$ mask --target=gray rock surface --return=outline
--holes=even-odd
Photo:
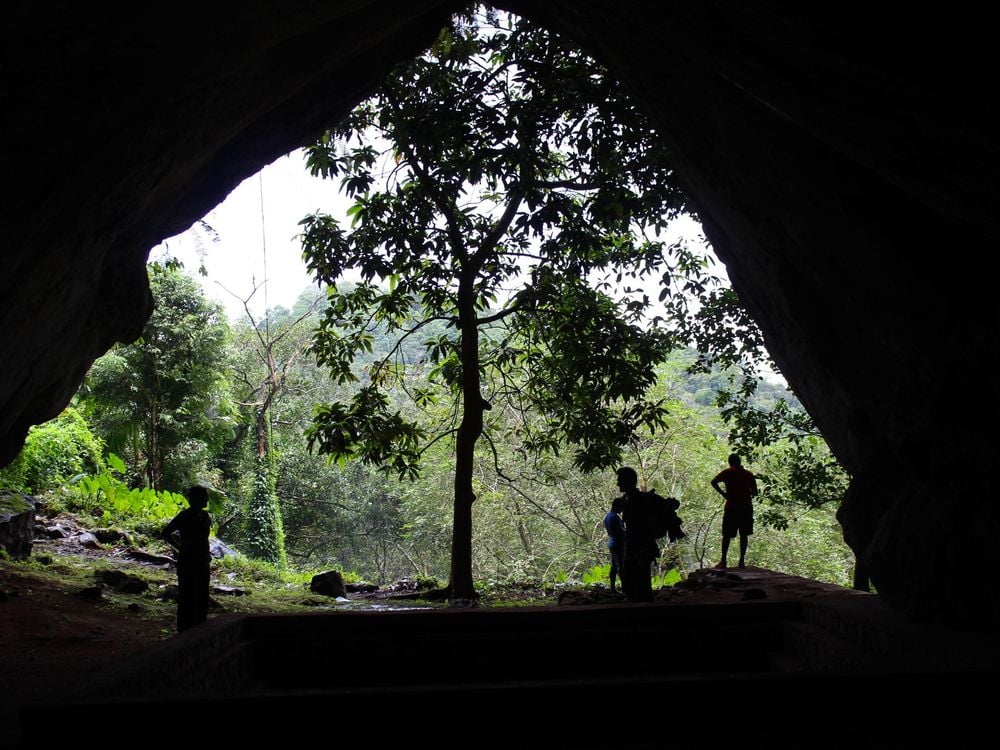
[[[18,493],[0,492],[0,549],[5,550],[7,554],[17,559],[23,559],[30,556],[34,539],[35,513],[35,506],[29,497]]]

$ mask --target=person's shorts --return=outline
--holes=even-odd
[[[748,504],[730,508],[726,508],[724,512],[722,526],[723,536],[727,538],[735,538],[739,532],[740,535],[751,535],[753,532],[753,510],[752,505]]]

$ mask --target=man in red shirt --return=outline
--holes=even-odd
[[[722,525],[722,537],[721,560],[716,568],[727,568],[727,557],[730,541],[739,531],[740,539],[740,548],[739,567],[744,568],[749,535],[753,533],[753,520],[752,497],[759,493],[754,475],[742,467],[739,455],[731,454],[728,459],[729,467],[718,474],[711,482],[714,489],[726,499]],[[725,490],[721,489],[720,484],[725,484]]]

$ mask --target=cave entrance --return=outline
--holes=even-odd
[[[263,304],[249,324],[255,330],[271,325],[272,315],[264,312],[274,304],[285,308],[276,314],[287,324],[314,303],[315,295],[300,295],[310,280],[301,273],[280,298],[271,276],[283,270],[300,268],[301,242],[290,238],[302,231],[303,214],[321,203],[332,202],[338,209],[324,212],[344,227],[364,226],[362,197],[376,185],[391,183],[395,191],[409,190],[415,183],[413,170],[402,172],[400,147],[382,136],[360,136],[360,128],[354,128],[354,143],[332,131],[307,151],[313,176],[295,162],[304,156],[289,155],[246,182],[200,226],[192,238],[169,240],[161,252],[186,255],[188,265],[205,263],[209,267],[208,286],[238,314],[253,295],[255,304]],[[742,356],[755,348],[763,354],[762,344],[731,338],[737,329],[758,337],[745,313],[730,305],[735,300],[720,266],[709,266],[711,254],[694,217],[677,210],[663,229],[664,265],[649,265],[653,270],[638,278],[625,274],[613,278],[596,266],[588,272],[590,284],[603,286],[620,301],[638,304],[642,298],[666,303],[673,315],[688,315],[680,324],[693,343],[716,346],[727,364],[748,363]],[[827,553],[831,543],[837,551],[829,561],[811,560],[802,568],[790,546],[777,545],[782,551],[767,559],[766,564],[847,584],[850,565],[847,549],[828,536],[837,527],[830,513],[830,495],[803,497],[788,482],[790,460],[824,471],[833,461],[801,410],[793,441],[784,441],[782,450],[761,460],[761,475],[772,479],[764,490],[776,503],[760,507],[763,527],[758,534],[778,540],[789,522],[805,529],[802,518],[826,503],[824,521],[813,521]],[[574,519],[568,521],[553,500],[496,490],[497,506],[483,516],[480,536],[505,518],[519,534],[494,543],[487,560],[478,560],[480,576],[488,572],[498,580],[518,574],[545,578],[576,577],[593,568],[592,576],[600,576],[600,564],[562,563],[557,556],[546,560],[529,550],[538,545],[523,519],[539,509],[551,523],[575,530],[577,541],[595,540],[601,530],[587,529],[587,520],[599,517],[600,509],[586,504],[571,509]],[[676,445],[667,450],[650,438],[646,447],[635,445],[624,461],[642,466],[643,483],[667,493],[680,495],[689,508],[698,508],[689,518],[697,529],[693,546],[660,567],[659,575],[672,582],[680,572],[712,562],[717,555],[718,537],[711,492],[706,490],[712,469],[701,451],[701,468],[679,468],[676,461],[669,465],[662,458],[684,450]],[[792,396],[782,391],[780,382],[760,381],[763,395],[739,397],[739,389],[730,386],[729,411],[744,414],[740,428],[745,438],[750,431],[772,430],[769,440],[779,442],[779,425],[788,421],[787,404],[797,405]],[[367,554],[367,565],[381,579],[405,573],[428,576],[440,567],[442,561],[414,563],[427,555],[392,552],[398,531],[393,528],[407,512],[395,499],[387,520],[370,518],[367,522],[388,524],[376,534],[378,541]],[[711,370],[696,375],[675,395],[686,408],[711,410],[726,379],[726,373]],[[490,196],[473,199],[468,188],[463,188],[466,207],[477,204],[469,213],[497,222],[507,205],[496,188]],[[423,59],[425,65],[447,64],[453,47],[469,41],[460,37],[461,24],[440,37]],[[540,232],[528,237],[510,283],[518,283],[532,273],[532,254],[537,261],[538,244],[546,239]],[[564,122],[539,142],[550,150],[556,140],[581,142],[581,123]],[[490,35],[510,34],[517,21],[480,12],[480,18],[491,25]],[[400,366],[413,365],[428,356],[419,346],[401,352]],[[348,565],[350,553],[329,543],[326,560]],[[499,150],[517,142],[494,123],[496,141],[489,147]],[[374,106],[387,107],[386,101],[366,100],[353,114],[359,123]],[[236,267],[234,280],[213,278],[213,267]],[[696,354],[677,351],[671,366],[691,365]],[[647,319],[670,317],[663,307],[650,306],[641,313]],[[573,179],[560,176],[572,200],[586,201],[586,189],[572,195]],[[269,254],[271,271],[249,269],[248,256],[264,261]],[[598,482],[579,482],[574,496],[595,493]],[[488,481],[495,487],[505,484],[508,472],[499,471]],[[831,472],[829,479],[831,493],[843,490],[843,482]],[[300,526],[285,529],[285,539],[297,548],[296,531]],[[494,90],[484,112],[497,106],[501,94]],[[384,161],[367,165],[365,149],[370,149],[373,161],[379,151]],[[510,300],[511,288],[496,297],[500,308]],[[713,307],[700,318],[700,306],[709,295]],[[508,62],[512,82],[524,72]],[[614,210],[615,202],[591,207],[591,211]],[[355,284],[363,277],[356,267],[347,278]],[[716,450],[722,463],[727,450],[719,439]],[[349,195],[333,197],[338,180]],[[438,127],[429,119],[433,113],[423,113],[423,122],[430,129]],[[577,144],[571,154],[560,158],[583,159]],[[504,45],[496,44],[489,52],[502,58]],[[278,496],[291,494],[290,486],[278,486]],[[406,494],[396,489],[383,495],[391,499]],[[426,167],[440,167],[432,157],[424,161]],[[311,541],[310,545],[318,554],[324,547]],[[233,247],[235,263],[224,257]],[[388,283],[389,276],[376,275],[378,281]],[[552,485],[544,494],[559,494]],[[232,293],[241,282],[245,292]],[[750,370],[752,384],[760,374]],[[447,525],[438,508],[435,517]],[[483,57],[479,65],[487,68],[489,61]],[[501,189],[512,185],[508,175]],[[672,195],[675,207],[683,202]],[[653,236],[648,226],[639,230]],[[284,200],[294,195],[299,202]],[[335,485],[326,484],[323,493]],[[608,91],[617,91],[617,82]],[[503,563],[506,554],[512,561]],[[367,126],[374,126],[369,116]]]
[[[491,545],[484,547],[488,555],[487,561],[480,561],[482,568],[500,580],[516,574],[536,575],[556,581],[577,576],[601,576],[598,556],[592,555],[593,565],[587,567],[582,563],[565,564],[566,549],[573,549],[573,545],[590,545],[591,549],[601,549],[601,529],[591,522],[602,508],[602,487],[607,481],[597,479],[592,482],[582,481],[569,493],[564,489],[545,488],[545,492],[555,499],[569,495],[580,502],[579,508],[571,509],[573,518],[562,518],[555,502],[550,505],[535,496],[503,496],[503,502],[497,502],[489,515],[485,514],[481,534],[486,538],[489,530],[501,528],[515,529],[517,533],[503,539],[490,539]],[[405,510],[406,494],[401,491],[386,492],[383,486],[375,489],[387,501],[371,512],[347,514],[363,519],[364,528],[350,527],[351,534],[371,540],[371,548],[364,551],[370,560],[371,569],[380,577],[388,577],[394,555],[398,565],[404,565],[424,575],[442,569],[441,559],[428,555],[405,554],[398,551],[400,515]],[[704,451],[687,467],[675,461],[668,470],[658,465],[647,470],[652,485],[683,496],[689,508],[695,504],[690,500],[700,494],[711,497],[705,486],[706,474],[717,468],[716,459],[705,458],[712,451]],[[538,522],[534,516],[543,517],[573,534],[551,558],[544,560],[530,550],[539,547],[531,542],[532,524]],[[712,538],[717,537],[717,519],[713,518],[711,506],[706,501],[704,517],[709,520],[699,521],[699,548],[694,554],[693,561],[700,565],[710,560],[714,554]],[[434,513],[425,513],[426,525],[421,529],[423,542],[429,548],[443,546],[434,532],[450,523],[438,507]],[[321,493],[323,497],[338,496],[349,484],[370,488],[370,476],[335,478],[326,477]],[[282,321],[266,312],[257,323],[251,322],[247,330],[251,340],[259,334],[261,326],[281,325]],[[306,476],[312,469],[306,469],[293,479],[298,483],[288,488],[277,487],[275,493],[286,491],[288,497],[297,497],[296,491],[314,477]],[[270,416],[254,424],[256,435],[267,434],[269,428],[273,431],[279,423]],[[690,400],[697,406],[709,406],[706,394],[712,391],[705,380],[705,387],[698,389]],[[270,202],[265,200],[263,205],[246,224],[268,223],[267,218],[271,213],[266,207]],[[239,527],[238,517],[246,506],[238,502],[230,519],[230,530]],[[657,297],[660,286],[640,288],[632,295]],[[346,552],[342,551],[327,558],[341,562],[351,559]],[[509,551],[511,560],[524,553],[516,564],[506,565],[502,562]],[[669,577],[677,562],[672,567],[661,569],[660,574]],[[679,452],[662,449],[660,454],[676,456]],[[639,460],[638,455],[642,448],[635,448],[638,463],[650,464],[646,459]],[[678,561],[684,566],[691,565],[691,559]],[[788,548],[783,554],[786,561],[792,553]],[[358,509],[365,498],[357,496]],[[233,491],[229,496],[240,497],[239,492]],[[334,525],[342,522],[343,518],[335,518]],[[605,210],[616,205],[612,202],[605,206]],[[503,495],[491,487],[496,497]],[[485,508],[488,504],[482,501],[478,507]],[[331,533],[326,535],[335,539],[337,534]],[[295,361],[303,361],[296,353]],[[273,376],[276,372],[268,372],[269,379]],[[253,239],[248,244],[258,245]]]

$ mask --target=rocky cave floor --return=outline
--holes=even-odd
[[[104,668],[175,634],[174,606],[170,598],[172,567],[152,554],[148,560],[128,546],[109,544],[85,546],[77,532],[63,538],[37,540],[30,560],[21,562],[0,559],[0,702],[8,705],[38,702],[90,679]],[[840,587],[752,567],[740,569],[694,571],[685,581],[657,592],[657,603],[674,605],[737,604],[748,601],[781,600],[850,593]],[[574,605],[617,603],[623,598],[603,587],[567,588],[552,593],[526,584],[509,587],[505,595],[484,600],[478,606],[510,606],[524,603]],[[345,603],[353,610],[416,605],[405,581],[375,592],[350,593]],[[210,613],[255,611],[252,593],[234,606],[235,596],[246,592],[228,585],[213,572],[213,607]],[[316,608],[331,601],[300,590],[300,605]],[[140,592],[127,590],[133,576],[153,580],[150,588]],[[260,611],[276,611],[273,605],[261,604]],[[95,570],[118,572],[102,574],[105,578],[95,577]]]

